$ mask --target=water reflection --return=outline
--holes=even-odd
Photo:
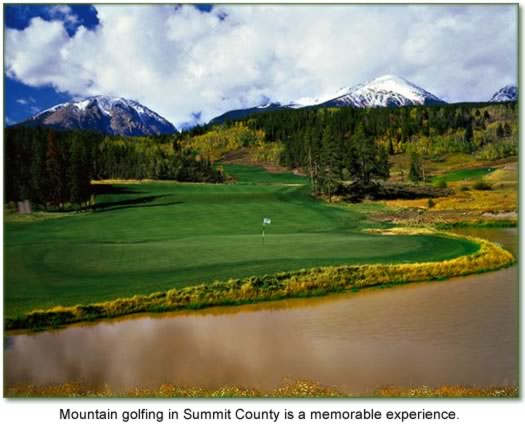
[[[517,266],[502,271],[439,282],[414,284],[388,289],[377,289],[317,299],[295,300],[166,316],[142,317],[69,328],[58,331],[10,337],[4,347],[7,383],[45,384],[81,380],[95,387],[107,384],[116,389],[171,383],[212,388],[232,384],[265,389],[279,385],[285,377],[311,379],[355,393],[364,393],[382,385],[392,384],[407,386],[454,384],[479,385],[516,383],[517,377]],[[517,233],[515,229],[493,231],[484,229],[481,234],[497,235],[492,238],[517,251]]]

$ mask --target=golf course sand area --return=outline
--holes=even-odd
[[[148,182],[105,186],[105,192],[97,197],[98,211],[41,221],[5,223],[6,272],[5,277],[5,313],[8,318],[20,316],[36,309],[91,304],[176,289],[220,280],[239,279],[327,266],[429,262],[436,262],[479,253],[480,243],[462,238],[431,234],[409,235],[382,235],[366,233],[365,229],[383,227],[369,221],[363,212],[351,208],[323,203],[311,197],[305,178],[288,174],[274,174],[243,166],[237,182],[225,184],[183,184],[172,182]],[[261,237],[263,217],[272,220],[266,227],[264,244]],[[494,268],[510,263],[503,257]],[[236,166],[227,166],[235,172]]]

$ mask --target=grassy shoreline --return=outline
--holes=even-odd
[[[500,386],[478,387],[454,385],[445,385],[434,387],[425,386],[417,387],[398,387],[392,386],[380,387],[370,393],[359,395],[344,392],[337,387],[325,386],[313,381],[295,380],[283,384],[271,391],[263,391],[258,389],[235,386],[226,386],[215,389],[210,389],[164,384],[157,388],[137,388],[120,391],[114,391],[106,385],[100,388],[88,388],[80,382],[38,386],[27,384],[19,384],[6,389],[5,394],[7,398],[31,398],[35,397],[56,398],[106,398],[110,397],[117,398],[145,397],[154,398],[352,398],[497,398],[519,398],[519,391],[517,386]]]
[[[478,228],[518,228],[518,220],[488,220],[486,221],[460,221],[445,223],[435,223],[433,226],[441,230],[453,229],[456,228],[467,228],[471,227]]]
[[[482,239],[468,237],[467,239],[479,245],[479,250],[474,253],[439,262],[388,264],[345,265],[310,269],[224,281],[217,281],[190,287],[119,299],[98,303],[65,307],[59,306],[44,310],[36,310],[13,317],[7,317],[4,324],[5,330],[38,330],[57,327],[85,321],[91,321],[119,317],[131,314],[203,309],[209,307],[240,305],[299,297],[315,297],[343,291],[358,291],[359,289],[384,285],[394,285],[420,281],[437,280],[496,270],[513,264],[515,260],[512,254],[498,245]],[[398,228],[381,232],[385,234],[425,233],[420,229],[416,231]],[[432,232],[445,236],[460,238],[467,237],[455,234]]]

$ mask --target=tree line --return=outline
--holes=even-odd
[[[282,163],[290,167],[305,166],[308,155],[303,143],[308,135],[319,135],[329,125],[337,140],[344,140],[354,134],[359,125],[363,126],[365,135],[387,148],[389,154],[393,154],[416,151],[422,154],[457,153],[473,153],[505,137],[517,139],[517,113],[515,101],[496,105],[471,104],[364,109],[352,108],[314,108],[282,110],[262,113],[252,117],[247,123],[253,128],[263,130],[268,141],[282,141],[286,145],[282,157]]]
[[[245,121],[248,127],[263,132],[267,141],[282,143],[280,163],[289,168],[301,168],[310,176],[314,193],[331,195],[337,187],[346,181],[352,181],[354,188],[368,188],[377,180],[383,180],[389,177],[389,156],[408,152],[416,165],[424,157],[431,158],[453,153],[472,154],[476,157],[484,159],[500,158],[517,154],[518,132],[516,102],[498,104],[468,104],[365,109],[349,108],[314,108],[282,110],[258,114]],[[414,171],[410,178],[415,181],[425,177],[424,172]]]
[[[169,179],[184,182],[223,182],[223,174],[216,170],[210,161],[191,148],[184,148],[171,136],[129,138],[117,136],[107,136],[97,133],[82,131],[62,131],[46,128],[11,127],[5,130],[5,198],[6,202],[28,200],[46,210],[52,208],[63,208],[65,204],[73,204],[78,208],[89,206],[95,190],[91,184],[92,180],[119,178],[124,179]]]

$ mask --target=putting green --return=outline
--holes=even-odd
[[[310,267],[352,263],[438,261],[474,252],[478,247],[469,241],[433,236],[385,236],[364,234],[359,230],[371,225],[363,214],[351,209],[321,203],[310,196],[307,187],[279,184],[281,177],[283,183],[290,184],[288,175],[273,175],[269,184],[259,184],[248,176],[245,183],[219,185],[160,182],[114,186],[111,192],[98,197],[97,201],[106,206],[97,212],[35,222],[5,224],[5,314],[9,316],[37,308],[99,301],[192,285],[211,280],[243,277]],[[261,235],[263,217],[271,218],[272,224],[267,226],[264,244]],[[254,169],[256,178],[262,174]]]

